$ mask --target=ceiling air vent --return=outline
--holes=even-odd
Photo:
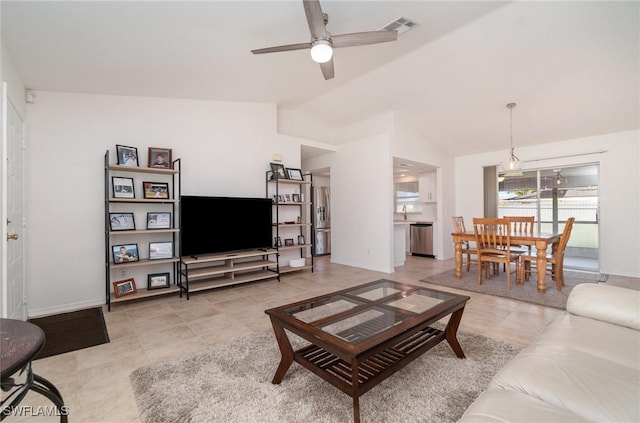
[[[397,30],[399,35],[409,30],[419,24],[405,17],[400,17],[379,29],[381,30]]]

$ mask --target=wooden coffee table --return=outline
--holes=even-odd
[[[279,385],[294,360],[298,363],[353,398],[354,422],[360,422],[359,397],[385,379],[445,339],[459,358],[465,357],[456,335],[468,297],[422,287],[385,280],[384,279],[264,311],[270,316],[282,357],[272,382]],[[310,342],[307,346],[294,351],[284,329],[288,330]],[[444,330],[434,328],[429,325],[449,315],[449,320]]]

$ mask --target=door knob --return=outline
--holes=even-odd
[[[7,236],[7,240],[18,240],[18,234],[8,234]]]

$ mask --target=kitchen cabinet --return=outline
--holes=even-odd
[[[419,189],[420,201],[424,203],[432,203],[437,201],[436,190],[436,172],[428,172],[419,176]]]

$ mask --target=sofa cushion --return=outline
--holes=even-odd
[[[640,330],[640,291],[633,290],[602,284],[579,284],[573,288],[568,298],[567,305],[567,311],[573,314],[615,324],[618,325]]]
[[[531,397],[518,391],[499,389],[490,389],[483,392],[465,412],[460,422],[468,423],[472,422],[483,423],[502,423],[506,422],[521,423],[543,422],[548,423],[582,423],[591,421],[573,414],[569,411]]]
[[[636,369],[640,369],[640,331],[570,314],[567,313],[554,319],[538,336],[533,345],[560,345],[573,350],[579,351]]]
[[[565,409],[585,419],[597,422],[640,422],[640,406],[638,402],[640,395],[640,370],[630,367],[563,345],[535,344],[521,352],[493,378],[489,385],[490,390],[498,388],[517,391],[556,407]]]

